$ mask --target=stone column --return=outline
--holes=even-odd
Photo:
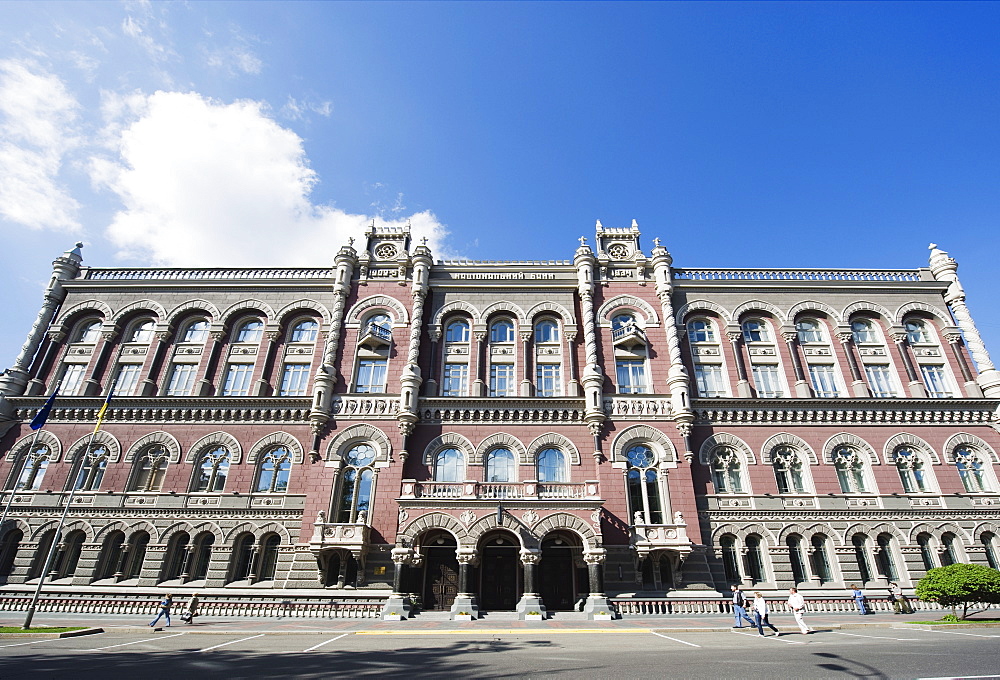
[[[923,398],[927,397],[925,388],[919,376],[916,371],[909,352],[907,348],[907,333],[903,332],[896,332],[892,334],[892,338],[896,346],[897,351],[904,365],[908,380],[910,396],[918,398]]]
[[[270,396],[276,393],[274,386],[267,380],[271,372],[274,360],[274,354],[281,334],[279,329],[267,329],[264,334],[264,344],[261,371],[256,383],[254,390],[254,396]],[[281,377],[277,376],[280,382]]]
[[[585,552],[583,557],[588,566],[589,586],[590,592],[584,606],[584,612],[588,620],[603,619],[609,616],[614,617],[614,612],[608,599],[603,592],[603,568],[607,552],[602,548],[597,548]]]
[[[584,419],[591,433],[597,440],[606,417],[603,407],[603,393],[604,374],[598,362],[597,344],[593,300],[594,270],[596,259],[585,238],[580,237],[581,244],[574,255],[574,264],[577,270],[578,292],[581,302],[586,361],[582,379],[585,395],[585,410]],[[595,459],[600,457],[600,453],[595,447]]]
[[[113,327],[106,327],[102,331],[102,337],[96,349],[94,358],[91,365],[91,371],[87,379],[83,382],[81,392],[82,396],[93,396],[102,394],[102,378],[118,331]],[[110,376],[112,381],[114,376]]]
[[[730,342],[738,374],[737,393],[737,397],[747,398],[752,396],[745,362],[742,351],[742,345],[743,335],[741,330],[738,329],[734,330],[727,330],[726,335]]]
[[[147,369],[145,377],[139,384],[138,395],[146,397],[157,395],[157,379],[165,352],[168,346],[168,342],[172,334],[169,330],[160,330],[155,333],[153,341],[153,347],[147,365]]]
[[[0,378],[0,418],[13,417],[13,408],[4,397],[23,395],[29,379],[29,368],[34,357],[50,324],[53,320],[66,296],[66,292],[62,285],[64,281],[74,279],[78,275],[82,261],[81,249],[84,243],[79,242],[75,248],[64,253],[53,262],[53,271],[45,291],[42,305],[23,345],[13,365]]]
[[[580,395],[580,385],[577,374],[577,368],[576,357],[573,346],[576,335],[576,331],[567,331],[565,334],[564,350],[565,354],[564,364],[568,372],[568,378],[566,395],[570,397],[575,397]]]
[[[44,355],[35,370],[35,377],[28,383],[25,394],[30,395],[37,395],[45,392],[45,380],[57,355],[61,349],[66,349],[62,342],[66,339],[66,335],[63,331],[50,330],[48,334],[49,341],[47,344]]]
[[[195,396],[210,396],[214,394],[213,376],[225,333],[224,328],[212,328],[203,351],[202,365],[198,369],[200,373],[204,370],[194,389]],[[161,394],[165,394],[167,386],[163,385],[161,389]]]
[[[802,398],[808,398],[812,396],[812,390],[806,378],[798,349],[797,332],[793,330],[781,332],[782,337],[786,343],[788,351],[791,357],[795,379],[795,388],[796,396]]]
[[[358,261],[357,253],[353,247],[354,238],[350,238],[347,245],[342,247],[335,258],[333,272],[332,300],[330,312],[330,325],[324,347],[321,363],[314,379],[313,392],[313,404],[309,415],[311,430],[314,436],[314,440],[310,453],[311,458],[316,459],[319,436],[330,417],[333,394],[337,379],[337,361],[344,309],[346,298],[350,291],[353,271]]]
[[[488,392],[486,387],[485,372],[487,367],[486,352],[486,342],[487,332],[484,330],[477,330],[472,333],[474,343],[473,347],[473,351],[470,357],[470,377],[473,378],[470,391],[470,396],[477,397],[487,396]]]
[[[430,269],[433,263],[431,251],[426,245],[426,237],[416,248],[411,259],[413,270],[411,293],[412,305],[406,363],[400,379],[401,385],[400,407],[397,416],[397,425],[402,438],[400,456],[405,462],[407,455],[406,440],[414,425],[419,419],[419,392],[422,380],[419,364],[421,334],[423,327],[424,306],[428,292]]]
[[[516,607],[517,616],[518,620],[524,620],[527,614],[536,612],[546,617],[546,610],[541,598],[537,592],[537,566],[541,558],[541,552],[537,549],[522,549],[519,554],[523,567],[524,577],[523,581],[524,587],[524,592]]]
[[[871,395],[860,369],[855,353],[855,349],[853,341],[853,332],[849,331],[837,332],[837,337],[845,353],[851,374],[853,391],[855,397],[870,397]]]
[[[525,397],[530,397],[533,393],[533,385],[532,374],[534,362],[532,339],[533,335],[532,331],[522,331],[520,334],[521,343],[522,365],[522,378],[519,391],[520,396]]]
[[[943,251],[939,250],[935,244],[931,244],[930,267],[935,279],[948,282],[949,286],[944,297],[965,338],[965,342],[979,371],[978,382],[986,398],[1000,398],[1000,372],[995,367],[984,344],[965,301],[965,294],[957,275],[958,263]]]
[[[431,342],[430,351],[430,369],[429,376],[424,385],[424,393],[428,396],[437,396],[438,390],[438,382],[436,378],[438,374],[439,366],[439,354],[441,350],[439,342],[441,338],[441,332],[440,328],[435,327],[428,330]]]
[[[394,547],[391,554],[394,565],[393,591],[383,608],[380,616],[381,620],[401,621],[408,619],[411,608],[409,596],[402,592],[403,586],[403,579],[406,567],[413,560],[413,552],[411,548],[405,547]]]
[[[973,398],[982,398],[983,394],[982,390],[976,380],[971,371],[962,348],[962,338],[960,333],[946,333],[945,337],[951,348],[956,361],[959,366],[966,389],[966,396]]]
[[[478,552],[474,549],[459,547],[456,555],[459,566],[459,591],[450,610],[450,619],[455,620],[457,615],[464,613],[476,619],[480,616],[474,593],[470,590],[470,573],[471,567],[478,563]]]

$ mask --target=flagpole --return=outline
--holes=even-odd
[[[45,565],[41,574],[34,594],[26,615],[22,629],[29,630],[44,583],[50,569],[61,538],[65,522],[76,492],[78,485],[73,473],[76,466],[75,461],[70,470],[70,492],[48,554]],[[113,384],[99,413],[97,422],[94,430],[80,460],[83,461],[90,456],[97,433],[102,423],[104,415],[110,403],[114,390]]]

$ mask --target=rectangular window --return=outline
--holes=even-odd
[[[926,387],[928,392],[928,396],[935,398],[946,398],[951,396],[951,392],[947,387],[946,379],[943,366],[937,365],[921,365],[921,370]]]
[[[722,369],[721,365],[713,364],[695,364],[695,378],[699,397],[724,397],[726,394],[722,373]]]
[[[642,394],[647,392],[644,361],[640,360],[624,360],[616,362],[616,368],[618,387],[618,393],[623,394]]]
[[[779,398],[784,396],[777,365],[754,365],[752,369],[754,382],[758,397],[763,398]]]
[[[253,369],[253,364],[230,364],[227,368],[223,390],[223,396],[248,396],[250,392],[250,386]]]
[[[536,396],[543,397],[556,397],[561,395],[560,366],[557,364],[539,364],[536,370]]]
[[[283,369],[282,380],[280,391],[280,396],[306,396],[310,370],[310,364],[286,364]]]
[[[468,364],[450,363],[444,366],[442,389],[442,396],[450,397],[457,396],[467,396],[468,392]]]
[[[839,391],[837,386],[835,373],[833,365],[809,365],[809,372],[815,394],[815,396],[820,398],[835,397],[839,396]]]
[[[116,396],[133,396],[139,380],[139,374],[142,367],[140,364],[124,364],[119,367],[114,386],[114,392]]]
[[[188,396],[192,395],[196,373],[198,368],[196,364],[175,364],[172,369],[169,380],[166,394],[169,396]]]
[[[891,372],[888,365],[866,365],[865,370],[868,380],[873,397],[886,398],[897,396]]]
[[[511,364],[496,364],[490,366],[490,396],[507,397],[516,395],[514,384],[514,366]]]
[[[387,360],[383,359],[373,359],[371,360],[361,360],[359,364],[355,391],[359,393],[384,393],[386,389]]]
[[[60,385],[60,393],[64,396],[72,396],[76,395],[83,381],[86,365],[82,364],[68,364],[64,369]]]

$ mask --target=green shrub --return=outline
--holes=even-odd
[[[920,580],[915,589],[917,597],[923,601],[936,602],[942,606],[951,607],[953,616],[957,616],[957,607],[962,606],[961,620],[968,617],[970,606],[994,604],[1000,603],[1000,571],[982,565],[970,564],[954,564],[929,570],[926,576]]]

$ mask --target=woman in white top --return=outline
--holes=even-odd
[[[807,634],[814,631],[807,626],[803,620],[803,616],[805,609],[805,601],[802,595],[794,587],[789,589],[788,605],[792,612],[795,620],[802,634]]]
[[[775,636],[781,635],[776,627],[768,621],[768,616],[769,612],[767,603],[761,592],[755,591],[755,597],[753,602],[754,610],[754,615],[759,634],[764,637],[763,626],[766,625],[773,631]]]

